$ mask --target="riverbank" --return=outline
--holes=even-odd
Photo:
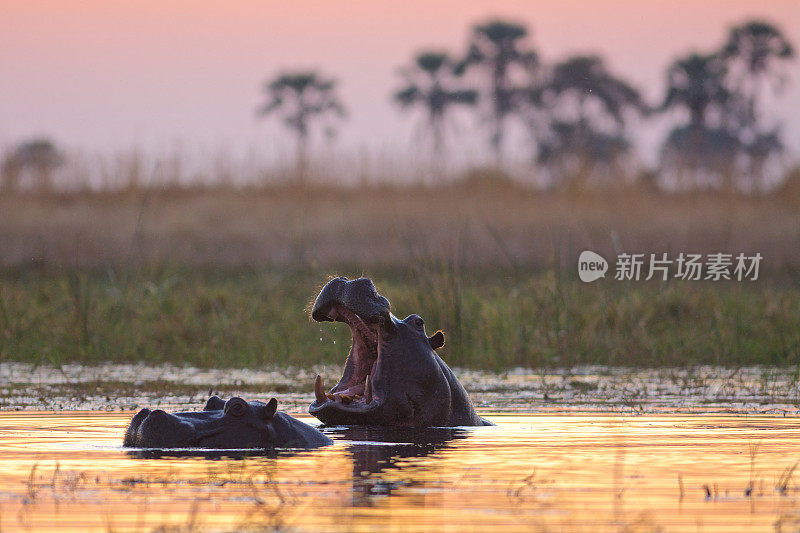
[[[480,412],[513,413],[581,412],[636,414],[653,413],[774,414],[800,416],[800,368],[781,370],[763,367],[723,368],[705,367],[648,369],[584,367],[568,369],[533,370],[518,368],[501,373],[455,368],[455,372],[468,391],[473,402]],[[96,366],[69,364],[56,367],[0,362],[0,410],[95,410],[116,411],[158,406],[168,410],[195,410],[200,408],[210,393],[264,400],[274,396],[278,398],[281,410],[294,414],[305,414],[313,396],[313,380],[318,373],[326,383],[335,383],[341,375],[341,366],[320,365],[307,368],[290,367],[252,370],[227,368],[205,369],[194,367],[103,364]]]

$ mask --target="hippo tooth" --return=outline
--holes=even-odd
[[[323,381],[320,375],[317,375],[315,382],[315,394],[317,403],[323,403],[326,401],[326,397],[324,391]]]
[[[348,395],[343,394],[342,393],[341,398],[342,403],[347,404],[351,403],[353,399],[354,398]]]
[[[331,400],[334,401],[337,399],[335,395],[331,394],[327,394],[326,397]]]
[[[371,383],[369,375],[367,375],[365,382],[364,396],[364,400],[366,404],[367,404],[371,403],[372,399],[372,392]]]

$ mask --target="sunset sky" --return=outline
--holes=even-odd
[[[397,68],[408,63],[414,52],[431,47],[460,53],[464,48],[471,25],[497,16],[528,23],[531,42],[549,62],[573,53],[594,52],[604,55],[613,71],[637,85],[652,103],[663,97],[664,68],[677,56],[693,51],[709,51],[724,41],[729,26],[756,17],[775,23],[800,48],[800,3],[796,0],[583,0],[537,1],[498,0],[310,1],[212,1],[4,0],[0,5],[0,148],[33,136],[49,136],[65,147],[103,153],[139,148],[156,152],[175,146],[191,151],[280,151],[293,145],[276,123],[255,118],[262,81],[280,69],[317,67],[340,80],[341,95],[351,114],[336,143],[343,150],[381,152],[412,149],[413,119],[398,112],[389,101],[390,92],[399,86]],[[800,60],[792,68],[792,86],[772,107],[775,114],[784,117],[787,143],[796,155],[800,151]],[[643,125],[640,143],[654,145],[661,130]],[[484,132],[469,128],[466,143],[484,139]]]

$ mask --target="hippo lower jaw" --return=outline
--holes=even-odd
[[[351,423],[362,415],[365,422],[373,420],[376,413],[381,409],[383,401],[382,391],[376,389],[375,370],[382,355],[381,342],[391,320],[381,315],[370,317],[366,321],[354,311],[337,302],[325,310],[323,319],[342,322],[350,327],[352,335],[352,345],[347,366],[353,369],[348,377],[347,370],[341,381],[326,394],[321,376],[317,376],[315,382],[315,400],[308,409],[310,413],[326,423]]]

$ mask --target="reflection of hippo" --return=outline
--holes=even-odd
[[[399,467],[398,461],[403,459],[432,456],[439,450],[448,448],[452,440],[468,438],[470,430],[463,428],[446,427],[424,428],[351,426],[329,429],[330,433],[354,442],[347,447],[353,458],[353,506],[371,506],[374,496],[389,496],[404,485],[404,481],[395,475],[387,474],[391,470]],[[401,461],[405,468],[409,466],[407,461]]]
[[[347,448],[353,454],[354,463],[353,474],[357,477],[364,477],[370,474],[378,474],[388,468],[394,468],[397,459],[413,457],[424,457],[448,446],[451,441],[468,438],[471,430],[465,428],[447,427],[415,428],[401,427],[348,426],[326,429],[331,434],[353,442]]]
[[[160,410],[143,409],[134,416],[127,429],[123,444],[128,447],[151,448],[190,448],[233,449],[285,447],[310,448],[332,444],[332,440],[311,426],[277,411],[277,401],[274,397],[267,403],[256,401],[248,402],[236,396],[227,401],[213,395],[206,403],[204,409],[198,412],[183,412],[170,414]]]
[[[378,294],[371,280],[362,278],[350,281],[340,276],[328,282],[317,297],[312,310],[312,318],[317,321],[338,321],[346,323],[352,331],[352,343],[341,381],[326,394],[320,376],[315,380],[315,398],[308,411],[327,425],[412,426],[416,427],[493,425],[477,415],[465,390],[451,370],[433,350],[444,345],[444,335],[440,331],[429,337],[425,334],[423,319],[414,314],[401,321],[389,312],[389,301]]]

